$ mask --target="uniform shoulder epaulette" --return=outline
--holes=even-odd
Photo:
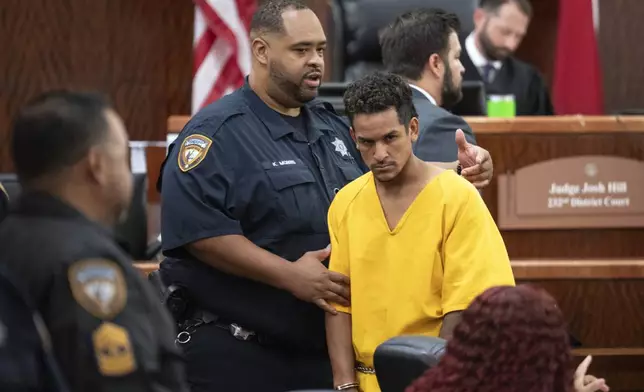
[[[338,115],[337,111],[336,110],[332,104],[328,102],[321,99],[315,99],[309,103],[309,107],[314,110],[317,109],[324,109],[331,112],[336,115]]]
[[[225,102],[225,99],[213,103],[194,115],[186,125],[185,128],[190,127],[191,131],[189,133],[197,129],[207,129],[209,136],[214,136],[222,127],[226,122],[230,121],[234,118],[245,114],[248,109],[245,108],[242,102]]]

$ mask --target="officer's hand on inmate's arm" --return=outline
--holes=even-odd
[[[461,175],[479,189],[486,187],[490,182],[493,176],[493,163],[490,155],[488,151],[480,147],[468,143],[462,130],[457,129],[455,138],[458,150],[457,158],[462,168]]]
[[[293,295],[302,300],[314,303],[324,310],[335,315],[337,312],[328,302],[333,302],[345,306],[350,306],[350,300],[349,277],[329,270],[321,263],[330,256],[330,247],[320,250],[307,252],[299,259],[292,263],[292,277],[288,284],[288,289]]]

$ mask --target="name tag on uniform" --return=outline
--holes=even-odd
[[[298,163],[294,160],[281,160],[279,161],[273,161],[272,164],[273,167],[286,166],[291,165],[295,165]]]

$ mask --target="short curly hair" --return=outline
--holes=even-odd
[[[573,389],[573,378],[570,349],[564,318],[554,299],[544,291],[525,284],[517,287],[503,286],[489,289],[475,299],[462,314],[462,318],[447,345],[445,354],[437,366],[429,370],[406,389],[406,392],[568,392]]]
[[[377,72],[366,76],[350,84],[345,91],[343,99],[345,107],[345,111],[352,124],[355,116],[359,114],[369,114],[380,113],[389,109],[394,108],[396,111],[401,124],[407,128],[412,118],[418,116],[413,101],[411,88],[401,77],[394,74],[381,72]]]

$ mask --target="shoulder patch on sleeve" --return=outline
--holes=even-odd
[[[193,134],[186,137],[181,144],[181,145],[178,155],[178,164],[181,171],[186,172],[198,166],[204,159],[212,143],[212,139],[200,134]]]
[[[103,259],[86,259],[78,261],[71,265],[68,271],[68,278],[73,296],[76,302],[89,313],[102,320],[112,319],[124,309],[127,299],[127,288],[121,267],[114,261]]]
[[[134,352],[128,331],[123,327],[113,323],[107,322],[103,322],[92,334],[92,339],[94,350],[99,372],[104,376],[123,376],[134,372],[137,368]]]

